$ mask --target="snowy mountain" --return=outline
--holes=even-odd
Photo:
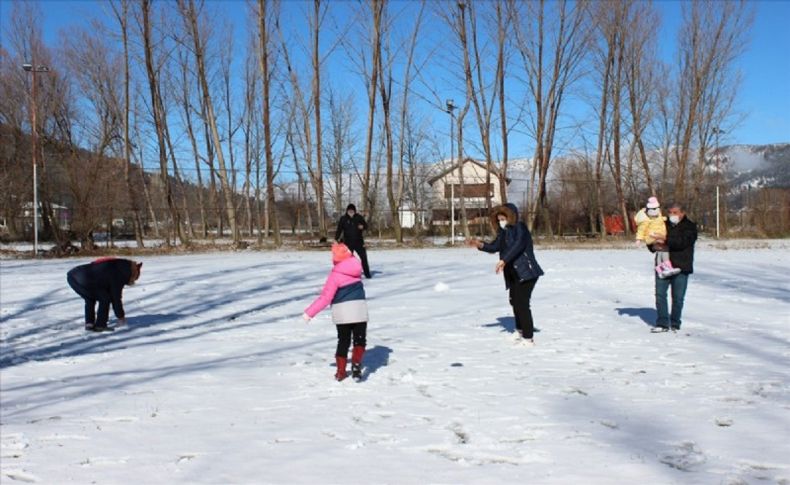
[[[728,171],[729,185],[737,191],[749,188],[776,187],[790,188],[790,143],[780,143],[782,144],[759,145],[729,145],[721,148],[722,160]]]

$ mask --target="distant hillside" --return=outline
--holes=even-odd
[[[734,145],[722,147],[723,160],[727,163],[729,170],[729,185],[736,191],[751,188],[775,187],[790,188],[790,142],[781,144],[761,145]]]

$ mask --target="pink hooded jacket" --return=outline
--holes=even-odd
[[[365,301],[364,291],[361,281],[362,268],[361,263],[358,259],[352,256],[335,264],[327,279],[319,296],[304,312],[312,318],[329,305],[332,304],[333,320],[335,324],[363,322],[367,321],[367,307]]]

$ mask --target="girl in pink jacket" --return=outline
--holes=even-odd
[[[361,279],[362,266],[359,260],[355,258],[346,245],[341,243],[333,243],[332,248],[333,267],[319,296],[304,312],[303,318],[308,322],[325,307],[331,304],[333,322],[337,326],[338,340],[336,352],[337,371],[335,377],[337,381],[341,381],[347,377],[346,368],[348,351],[353,334],[352,368],[352,377],[356,380],[362,379],[361,366],[366,344],[366,331],[368,315],[364,289]]]

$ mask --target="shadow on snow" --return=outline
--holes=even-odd
[[[642,320],[642,322],[651,327],[656,327],[657,313],[655,308],[643,307],[625,307],[615,309],[620,316],[636,317]]]
[[[515,317],[511,316],[506,316],[504,317],[497,317],[497,322],[483,325],[481,326],[488,328],[497,327],[501,327],[503,332],[511,333],[515,333]],[[539,333],[541,330],[535,326],[532,331],[535,333]]]
[[[386,367],[389,363],[389,357],[393,350],[389,347],[377,345],[367,350],[363,359],[364,367],[363,380],[367,380],[370,375],[376,372],[379,368]]]

